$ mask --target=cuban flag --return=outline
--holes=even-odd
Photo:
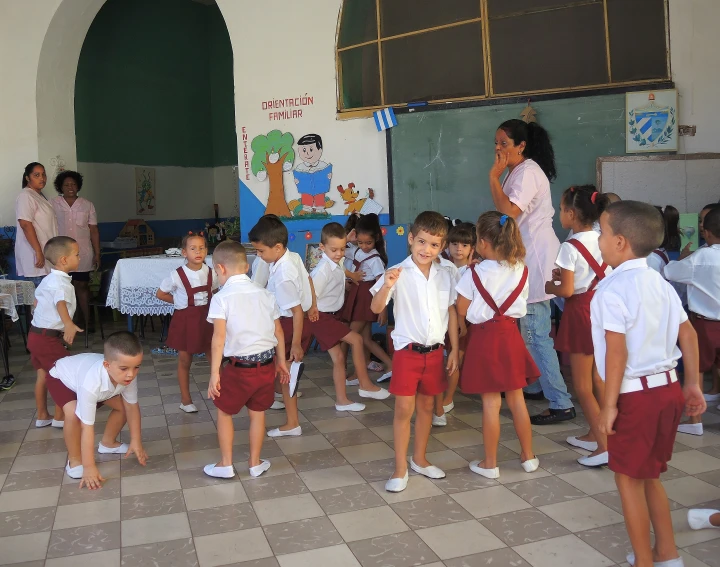
[[[390,128],[397,126],[397,122],[396,117],[392,106],[378,111],[376,111],[373,114],[374,118],[378,132],[381,132]]]

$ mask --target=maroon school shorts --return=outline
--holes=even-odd
[[[48,373],[59,359],[66,357],[70,354],[65,348],[62,341],[62,335],[58,336],[51,336],[39,334],[32,331],[28,333],[27,347],[31,354],[31,362],[34,369],[37,370],[41,369]]]
[[[699,354],[699,368],[700,372],[706,372],[710,370],[714,364],[720,367],[720,321],[715,321],[703,318],[692,312],[690,318],[692,324],[698,336]]]
[[[63,408],[67,403],[77,400],[77,394],[66,386],[62,381],[48,374],[46,377],[46,384],[49,392],[56,406]],[[98,408],[102,406],[104,402],[99,402],[96,407]]]
[[[346,336],[351,332],[350,327],[340,320],[339,316],[336,314],[320,312],[318,321],[310,324],[312,333],[315,337],[323,351],[327,351],[337,345]],[[308,321],[304,323],[307,325]]]
[[[229,363],[221,370],[220,381],[220,396],[213,400],[214,405],[220,410],[229,415],[237,415],[245,405],[249,410],[261,412],[268,410],[274,401],[275,364],[271,360],[270,363],[263,366],[257,365],[252,368],[241,368]]]
[[[618,398],[618,415],[614,424],[615,435],[608,435],[609,467],[613,472],[623,474],[635,479],[658,479],[661,473],[667,471],[667,464],[671,459],[676,434],[685,404],[680,383],[677,381],[668,385],[622,394]]]
[[[284,336],[285,346],[285,357],[287,361],[289,359],[293,336],[293,317],[280,317],[280,321]],[[309,348],[313,338],[312,324],[306,317],[303,322],[303,327],[301,339],[301,348],[305,354]]]
[[[392,376],[389,388],[390,392],[397,396],[414,396],[418,393],[429,396],[433,396],[444,392],[447,387],[447,383],[442,346],[431,352],[424,354],[407,349],[395,351],[393,358]]]

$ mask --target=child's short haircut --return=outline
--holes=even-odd
[[[71,244],[78,244],[73,238],[65,236],[57,236],[48,240],[44,247],[43,252],[44,256],[55,266],[61,257],[69,255],[71,252]]]
[[[181,249],[185,249],[187,245],[188,240],[192,238],[202,238],[207,247],[207,242],[206,237],[204,231],[196,232],[192,231],[188,231],[182,238],[181,245]]]
[[[115,360],[119,355],[128,356],[137,356],[143,352],[142,346],[137,336],[127,331],[120,331],[114,333],[107,337],[104,344],[104,355],[106,360]]]
[[[609,204],[622,201],[621,197],[617,194],[612,192],[606,192],[608,193],[604,193],[607,198]]]
[[[450,229],[447,236],[447,242],[450,244],[458,243],[473,246],[476,244],[476,237],[475,226],[471,223],[461,222]]]
[[[432,211],[425,211],[418,215],[411,227],[411,232],[415,237],[420,231],[424,231],[433,236],[446,237],[448,232],[448,227],[446,219],[439,213]]]
[[[261,217],[255,226],[249,231],[249,240],[253,243],[260,243],[271,248],[278,244],[282,244],[283,247],[287,247],[288,239],[288,231],[286,227],[276,215],[266,215]]]
[[[321,136],[317,134],[308,134],[303,136],[298,140],[297,144],[298,146],[309,145],[315,144],[318,149],[322,151],[323,145]]]
[[[326,245],[330,238],[346,239],[347,235],[344,227],[338,223],[334,222],[327,224],[323,226],[321,233],[321,243]]]
[[[701,212],[706,210],[710,211],[717,208],[720,208],[720,203],[712,203],[705,205],[701,210]]]
[[[704,231],[712,234],[715,238],[720,238],[720,206],[716,206],[709,211],[705,217],[703,223],[703,227]]]
[[[223,266],[236,268],[247,263],[247,255],[245,247],[237,241],[226,240],[217,245],[213,252],[213,261],[214,265],[223,265]]]
[[[665,228],[663,216],[652,204],[629,200],[613,203],[605,210],[609,216],[608,222],[614,234],[624,236],[629,243],[634,255],[640,258],[645,257],[660,246],[664,238]]]

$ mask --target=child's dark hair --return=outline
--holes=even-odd
[[[709,211],[705,217],[703,224],[703,230],[707,233],[711,233],[715,238],[720,238],[720,206],[716,206]]]
[[[634,255],[639,258],[646,257],[661,245],[665,232],[663,215],[654,206],[643,202],[627,200],[614,203],[608,206],[605,212],[609,215],[608,222],[614,235],[623,236],[628,242]]]
[[[344,226],[345,233],[348,234],[352,231],[356,229],[357,223],[360,217],[360,213],[351,213],[348,218]]]
[[[512,119],[504,122],[497,128],[504,131],[507,136],[512,140],[516,146],[524,142],[526,145],[523,151],[523,156],[536,162],[540,167],[551,182],[555,180],[556,176],[556,171],[554,151],[547,131],[535,122],[527,123],[519,119]]]
[[[716,208],[720,208],[720,203],[712,203],[705,205],[701,210],[701,212],[707,210],[712,210]]]
[[[331,238],[346,239],[347,235],[344,227],[338,223],[332,222],[324,225],[321,231],[321,242],[324,246],[328,241]]]
[[[474,247],[476,243],[476,231],[475,226],[471,223],[465,222],[461,222],[450,229],[447,235],[447,240],[448,244],[459,243],[469,245]]]
[[[57,236],[48,240],[43,249],[43,255],[54,265],[56,265],[60,258],[69,254],[71,245],[78,242],[72,238],[67,236]]]
[[[104,355],[106,360],[115,360],[119,355],[130,356],[136,356],[143,353],[142,345],[136,335],[127,331],[119,331],[108,336],[104,343]]]
[[[202,238],[207,247],[207,242],[204,230],[198,232],[194,231],[189,231],[182,237],[181,244],[181,249],[185,249],[189,240],[193,238]]]
[[[681,236],[679,228],[680,214],[678,210],[673,206],[667,205],[662,212],[664,223],[664,238],[661,247],[668,251],[679,251],[681,247]]]
[[[41,163],[37,162],[32,162],[27,164],[24,170],[22,181],[22,188],[26,188],[29,184],[27,178],[31,175],[33,171],[36,166],[44,167]]]
[[[481,214],[477,223],[477,240],[484,240],[488,242],[498,256],[500,261],[513,266],[523,262],[526,254],[525,247],[517,223],[513,218],[498,211],[491,211]]]
[[[57,175],[54,181],[54,186],[56,190],[59,194],[62,194],[62,187],[66,179],[69,178],[73,179],[76,183],[78,192],[82,189],[83,181],[83,177],[79,172],[67,170],[62,172]]]
[[[222,265],[227,267],[236,268],[247,263],[247,255],[245,247],[238,242],[230,240],[226,240],[217,245],[213,252],[213,265]]]
[[[424,231],[433,236],[438,236],[446,240],[448,232],[448,223],[445,217],[434,211],[424,211],[417,216],[410,228],[410,230],[413,236],[417,236],[420,231]]]
[[[385,243],[380,224],[378,215],[373,213],[361,216],[358,220],[355,229],[357,235],[364,234],[370,235],[375,240],[375,248],[386,267],[388,264],[388,259],[385,246]]]
[[[590,226],[597,221],[602,213],[609,204],[609,200],[607,196],[597,191],[594,185],[582,185],[568,188],[562,195],[561,200],[563,206],[574,211],[576,216],[581,224],[585,226]]]
[[[254,227],[249,231],[249,240],[253,243],[260,243],[271,248],[278,244],[287,247],[288,241],[288,229],[276,215],[269,214],[260,218]]]

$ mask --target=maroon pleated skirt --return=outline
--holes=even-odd
[[[590,303],[595,292],[594,290],[566,298],[563,314],[555,341],[555,349],[560,352],[590,355],[594,353],[590,317]]]
[[[188,307],[184,309],[176,309],[172,317],[166,342],[167,346],[176,350],[193,354],[210,353],[213,331],[213,325],[207,321],[209,305]]]
[[[345,300],[341,315],[342,320],[350,322],[357,321],[362,321],[373,322],[377,321],[377,315],[371,310],[372,296],[370,291],[375,283],[374,281],[360,283],[359,285],[351,284]]]

